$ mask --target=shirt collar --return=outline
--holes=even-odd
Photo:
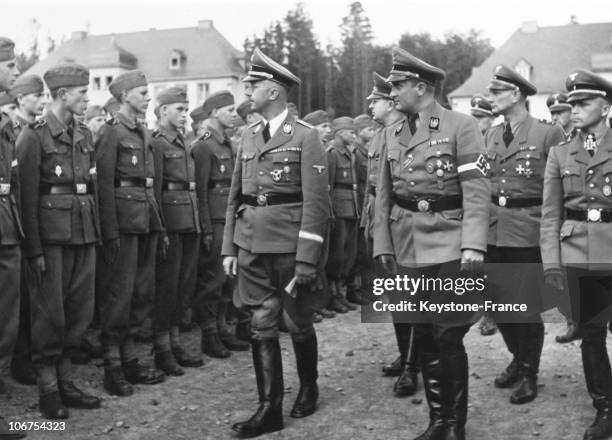
[[[267,122],[269,125],[270,136],[272,137],[280,127],[283,122],[284,122],[288,115],[288,108],[285,108],[281,113],[273,118],[269,121],[264,121],[264,127]]]
[[[136,127],[136,120],[131,118],[120,111],[117,111],[116,116],[117,119],[124,125],[133,131]]]

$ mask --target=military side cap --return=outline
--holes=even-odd
[[[566,111],[571,109],[571,104],[567,103],[568,96],[564,93],[554,93],[548,97],[546,103],[548,108],[550,112],[555,112]]]
[[[0,106],[8,105],[9,104],[14,103],[14,99],[6,92],[0,92]]]
[[[353,122],[354,122],[355,128],[358,132],[364,128],[373,126],[372,125],[372,120],[369,116],[365,114],[361,114],[354,118]]]
[[[327,123],[329,122],[329,118],[327,112],[323,110],[317,110],[306,115],[302,119],[303,121],[315,126]]]
[[[414,56],[405,50],[399,47],[392,48],[392,66],[390,74],[386,81],[390,83],[412,79],[418,79],[431,84],[445,79],[446,75],[443,70],[431,65],[420,59]]]
[[[157,97],[157,101],[159,106],[172,104],[179,103],[184,103],[188,102],[186,90],[180,87],[170,87],[161,91]]]
[[[51,68],[44,73],[43,77],[48,89],[52,91],[60,88],[69,87],[77,87],[89,85],[89,70],[84,66],[72,63],[66,63],[57,65]]]
[[[120,105],[116,98],[112,97],[110,97],[103,106],[103,108],[107,113],[111,114],[117,112],[119,109]]]
[[[482,95],[478,94],[472,97],[470,104],[470,111],[473,116],[493,116],[492,107],[488,100]]]
[[[14,43],[11,39],[4,37],[0,37],[0,62],[7,61],[11,60],[15,58],[14,47]]]
[[[346,129],[349,130],[353,130],[355,129],[355,125],[353,119],[345,116],[346,117],[340,117],[333,120],[331,125],[332,127],[332,131],[334,134],[340,130]]]
[[[204,102],[202,106],[205,118],[208,118],[214,109],[216,109],[234,104],[234,96],[228,91],[224,90],[215,93],[209,96]]]
[[[238,114],[246,123],[246,119],[248,115],[254,111],[252,102],[249,100],[245,100],[238,106],[236,110]]]
[[[537,92],[537,88],[530,82],[514,70],[507,66],[501,64],[496,66],[493,73],[493,77],[488,86],[488,90],[509,90],[518,88],[523,93],[527,96],[535,95]]]
[[[602,97],[612,102],[612,83],[604,78],[590,71],[583,69],[579,69],[569,75],[566,81],[566,88],[568,92],[568,101],[569,103],[597,97]]]
[[[131,70],[119,74],[113,79],[109,86],[110,93],[117,99],[118,99],[124,91],[128,91],[137,87],[147,86],[147,80],[144,73],[140,70]]]
[[[16,79],[10,91],[11,96],[15,98],[20,95],[36,94],[44,92],[44,85],[42,79],[37,75],[24,75]]]
[[[203,120],[207,118],[204,115],[204,111],[202,106],[200,105],[191,111],[189,115],[193,122],[198,122]]]
[[[261,52],[259,48],[256,47],[251,58],[251,66],[245,78],[243,78],[242,82],[253,82],[265,80],[271,80],[290,88],[301,83],[300,79],[286,68]]]
[[[105,116],[105,114],[104,110],[101,106],[97,105],[91,105],[93,106],[88,106],[85,113],[85,121],[89,121],[94,118],[96,117]]]
[[[390,96],[391,90],[391,86],[386,80],[386,79],[376,72],[373,72],[373,79],[374,85],[371,93],[366,99],[370,100],[379,98],[386,99],[392,99]]]

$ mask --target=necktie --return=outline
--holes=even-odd
[[[419,118],[418,113],[416,114],[410,115],[408,119],[408,124],[411,135],[414,135],[417,129],[416,124],[416,120]]]
[[[589,133],[586,138],[584,142],[584,148],[587,150],[591,157],[593,157],[597,149],[597,143],[594,134],[590,133]]]
[[[508,147],[514,138],[514,136],[512,132],[511,125],[507,123],[504,130],[503,135],[503,140],[506,147]]]
[[[262,132],[265,144],[266,143],[270,140],[271,135],[270,134],[270,126],[267,122]]]

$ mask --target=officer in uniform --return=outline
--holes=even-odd
[[[29,295],[27,290],[26,263],[22,262],[21,291],[21,302],[19,318],[19,330],[11,364],[11,374],[14,379],[23,384],[30,385],[36,385],[36,374],[31,361],[30,336],[30,318]],[[13,131],[15,140],[27,125],[35,122],[36,118],[42,115],[46,102],[43,80],[35,75],[25,75],[18,78],[11,89],[10,94],[17,106],[16,119],[13,123]]]
[[[135,350],[134,335],[142,323],[134,314],[134,309],[154,302],[154,292],[156,255],[158,251],[163,260],[168,243],[163,226],[159,203],[161,196],[161,176],[156,176],[153,153],[150,143],[150,134],[146,127],[137,122],[137,116],[145,113],[150,100],[145,76],[140,70],[132,70],[117,75],[110,84],[109,90],[120,104],[120,108],[101,130],[96,148],[100,194],[100,214],[103,245],[102,249],[100,293],[100,319],[102,326],[102,340],[105,350],[105,364],[104,387],[110,394],[124,396],[133,394],[132,383],[153,384],[162,382],[165,378],[164,372],[146,367],[138,361]]]
[[[390,96],[391,86],[382,76],[374,71],[373,76],[374,85],[371,94],[366,98],[370,101],[369,108],[375,121],[382,125],[381,129],[376,130],[369,147],[367,156],[368,160],[366,194],[360,226],[364,229],[364,235],[367,241],[367,252],[370,257],[373,250],[373,232],[376,198],[376,189],[381,153],[389,135],[392,142],[396,132],[404,122],[405,117],[396,107],[394,99]],[[394,385],[393,390],[396,396],[401,397],[409,396],[415,393],[417,388],[417,376],[419,369],[416,354],[417,354],[411,325],[403,322],[393,322],[399,355],[393,362],[382,367],[382,371],[385,376],[400,376]],[[368,289],[372,289],[372,281],[374,277],[382,277],[386,275],[376,260],[372,261],[366,272],[366,285]],[[392,313],[392,318],[397,317]]]
[[[19,326],[21,249],[19,245],[23,237],[18,206],[19,191],[18,162],[15,153],[15,141],[12,123],[8,118],[0,117],[0,308],[2,316],[0,318],[0,373],[4,373],[8,365],[17,336]],[[9,90],[19,75],[15,58],[13,41],[4,37],[0,37],[0,92]],[[10,430],[8,424],[0,414],[0,439],[16,439],[26,437],[24,432]],[[0,393],[4,393],[5,385],[0,376]]]
[[[32,358],[37,371],[40,411],[45,418],[68,418],[68,407],[92,409],[100,407],[100,399],[86,394],[74,386],[71,356],[78,348],[82,337],[93,316],[96,256],[95,247],[100,238],[98,212],[96,204],[96,166],[91,135],[86,126],[75,121],[73,115],[83,113],[88,99],[89,70],[77,64],[60,64],[48,70],[43,77],[51,94],[52,101],[44,117],[24,129],[17,141],[17,150],[20,169],[20,182],[22,214],[25,236],[24,249],[31,273],[28,277],[34,286],[30,289],[32,348]]]
[[[245,351],[249,349],[249,344],[236,338],[227,327],[226,321],[227,307],[233,292],[234,283],[224,273],[222,263],[221,250],[230,185],[235,162],[232,153],[232,147],[224,132],[235,125],[237,117],[235,110],[233,95],[228,91],[220,91],[210,96],[202,105],[202,113],[206,121],[206,129],[193,145],[193,153],[196,169],[196,183],[198,190],[198,198],[202,237],[196,294],[195,309],[202,333],[202,351],[209,356],[217,358],[225,358],[231,355],[229,350]],[[246,328],[249,322],[244,320],[238,326]]]
[[[540,250],[538,246],[544,170],[549,149],[563,141],[563,131],[557,126],[537,120],[528,114],[526,103],[527,97],[537,93],[536,87],[515,71],[504,65],[499,65],[495,69],[488,88],[493,112],[504,116],[504,123],[491,128],[487,133],[485,139],[490,166],[493,192],[487,256],[487,263],[491,263],[488,280],[488,295],[495,301],[502,303],[526,303],[529,309],[525,314],[495,315],[498,327],[509,350],[513,356],[512,363],[494,380],[497,388],[515,388],[510,397],[510,403],[521,404],[533,400],[537,395],[537,378],[544,337],[544,327],[540,314],[543,308],[542,299],[543,285]],[[513,281],[510,285],[507,281],[510,276]]]
[[[331,301],[328,307],[339,313],[345,313],[349,310],[358,309],[346,299],[347,289],[347,280],[357,254],[357,242],[359,219],[358,184],[358,162],[354,151],[355,129],[353,120],[349,117],[341,117],[332,121],[332,132],[333,138],[326,150],[329,167],[329,184],[334,218],[331,229],[328,260],[326,266],[327,277],[330,283]]]
[[[397,109],[412,116],[391,133],[382,152],[377,189],[373,252],[388,273],[404,275],[414,278],[463,278],[481,269],[485,253],[490,193],[484,143],[476,122],[472,117],[444,109],[434,98],[435,84],[445,78],[444,71],[426,63],[399,47],[392,50],[393,66],[388,80],[392,85],[391,97],[397,102]],[[467,417],[468,361],[462,338],[470,328],[469,317],[451,312],[446,314],[411,315],[419,322],[414,324],[414,333],[430,414],[430,425],[418,439],[456,440],[465,438],[465,426]],[[419,292],[423,299],[445,301],[444,294]],[[454,295],[452,301],[460,301],[461,297]]]
[[[281,354],[279,342],[279,320],[283,319],[293,342],[300,385],[296,401],[290,415],[297,418],[308,416],[315,411],[318,397],[317,376],[317,337],[311,320],[313,293],[310,289],[315,281],[329,216],[327,188],[327,168],[323,146],[315,129],[310,125],[290,115],[287,108],[287,92],[301,81],[297,77],[256,48],[251,61],[251,69],[244,80],[247,84],[246,94],[264,119],[248,127],[239,146],[238,158],[232,178],[222,251],[225,273],[238,276],[238,288],[233,301],[252,310],[252,346],[253,362],[258,386],[260,406],[250,419],[232,426],[240,437],[250,437],[283,429],[282,402],[284,392]]]
[[[555,93],[548,96],[546,103],[550,113],[552,123],[557,125],[563,129],[566,140],[570,140],[577,134],[577,130],[573,125],[571,118],[571,106],[568,102],[567,94],[563,93]]]
[[[201,357],[190,355],[179,343],[179,322],[195,291],[200,234],[200,225],[196,195],[195,166],[191,150],[185,144],[181,131],[187,120],[188,101],[185,89],[177,87],[171,87],[161,91],[156,99],[160,114],[159,129],[152,133],[151,145],[153,149],[156,168],[156,177],[161,180],[162,190],[161,205],[164,222],[169,244],[165,258],[158,258],[156,270],[155,302],[153,323],[155,336],[154,343],[156,367],[165,372],[169,376],[177,376],[185,374],[180,367],[199,367],[203,365]]]
[[[580,69],[573,72],[567,78],[568,101],[572,106],[572,120],[579,133],[570,140],[550,150],[545,172],[540,240],[546,282],[562,291],[564,287],[564,268],[567,272],[569,295],[573,313],[572,319],[578,322],[582,337],[581,350],[586,385],[597,413],[594,421],[584,434],[584,440],[602,440],[612,437],[612,372],[606,347],[607,323],[612,319],[611,304],[612,267],[610,263],[612,208],[612,131],[605,125],[612,101],[612,83],[593,72]]]

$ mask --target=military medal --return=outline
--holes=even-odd
[[[136,156],[137,155],[133,155],[131,159],[131,162],[133,166],[136,166],[138,162],[138,160]]]
[[[409,154],[406,159],[403,163],[403,168],[405,168],[407,167],[413,162],[414,158],[412,154]]]
[[[283,171],[283,172],[287,174],[290,173],[290,169],[291,170],[289,166],[284,166]]]
[[[610,178],[608,177],[606,177],[605,180],[606,183],[610,183]]]
[[[536,150],[536,146],[530,146],[527,148],[531,151],[532,151]]]
[[[444,173],[443,169],[439,169],[436,171],[436,175],[439,177],[443,177]]]
[[[283,170],[281,169],[276,169],[270,172],[270,173],[272,176],[273,181],[276,182],[280,181],[282,176]]]
[[[287,135],[290,135],[292,132],[292,128],[291,124],[286,123],[283,127],[283,133]]]
[[[56,165],[55,170],[55,174],[59,177],[62,173],[62,169],[60,165],[58,165],[60,164]]]
[[[226,169],[225,165],[223,164],[222,163],[219,167],[219,169],[221,173],[225,173]]]
[[[516,168],[515,170],[518,175],[523,175],[525,173],[525,169],[522,164],[519,163]]]
[[[429,124],[429,128],[434,130],[438,128],[439,126],[439,118],[437,117],[431,117],[430,120]]]
[[[452,172],[454,165],[450,161],[446,161],[443,166],[444,170],[449,171],[447,172]]]
[[[584,142],[584,147],[587,151],[591,151],[595,152],[597,148],[597,143],[595,139],[595,136],[591,133],[589,134],[588,134],[586,139]]]
[[[533,169],[529,168],[525,168],[524,173],[525,177],[530,178],[534,173]]]
[[[348,177],[348,172],[347,171],[343,171],[343,176],[344,178]]]
[[[430,162],[429,161],[426,165],[426,171],[429,173],[433,173],[434,171],[434,164]]]
[[[603,190],[603,194],[606,196],[610,196],[612,193],[612,187],[609,185],[604,185]]]

